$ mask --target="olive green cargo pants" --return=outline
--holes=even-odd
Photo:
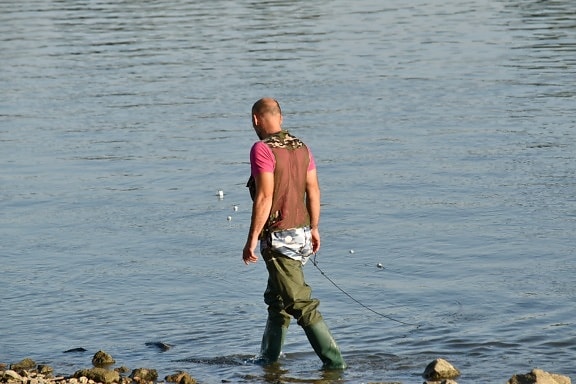
[[[301,262],[285,256],[270,249],[266,249],[262,253],[269,275],[267,287],[264,296],[264,300],[268,307],[268,319],[277,326],[288,327],[293,316],[301,327],[306,327],[316,323],[322,320],[322,316],[317,309],[320,303],[317,299],[311,297],[311,288],[306,283],[304,279],[303,267]]]

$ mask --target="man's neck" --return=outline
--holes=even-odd
[[[260,138],[262,140],[263,140],[282,131],[282,129],[279,129],[272,132],[264,132]]]

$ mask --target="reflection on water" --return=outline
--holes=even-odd
[[[282,1],[56,1],[0,2],[0,150],[3,166],[0,175],[0,313],[0,361],[13,362],[28,356],[55,366],[63,374],[87,366],[96,350],[104,349],[129,368],[152,366],[163,376],[184,369],[204,383],[234,382],[273,383],[280,381],[322,382],[418,381],[425,366],[438,356],[448,359],[463,372],[462,382],[498,382],[536,367],[570,376],[576,351],[573,275],[576,231],[574,101],[576,18],[570,1],[424,1],[415,6],[406,2]],[[249,363],[258,351],[266,314],[262,298],[266,275],[263,264],[246,268],[239,259],[251,212],[245,184],[249,169],[247,152],[255,137],[250,127],[249,108],[254,100],[271,94],[283,104],[285,127],[308,141],[318,162],[323,193],[323,248],[317,257],[323,272],[355,299],[382,314],[420,327],[404,326],[367,310],[341,292],[308,264],[307,278],[350,367],[343,373],[323,372],[300,327],[291,325],[280,365],[264,368]],[[61,354],[65,350],[83,347],[85,352]],[[162,352],[154,345],[171,345]]]

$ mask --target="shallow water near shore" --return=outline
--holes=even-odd
[[[33,0],[0,2],[0,298],[0,362],[12,363],[27,357],[51,365],[63,375],[88,366],[94,353],[101,349],[111,354],[120,366],[157,368],[161,377],[184,369],[202,383],[348,382],[419,382],[425,366],[435,358],[444,357],[462,371],[458,383],[505,382],[513,373],[525,373],[535,367],[576,378],[576,284],[576,120],[575,116],[576,16],[570,1],[374,1],[187,1]],[[309,262],[304,273],[350,368],[343,372],[324,372],[299,326],[291,324],[280,364],[266,368],[250,363],[258,351],[267,314],[262,297],[267,277],[263,262],[245,267],[240,258],[250,219],[250,200],[245,185],[249,172],[248,151],[255,138],[248,115],[253,102],[264,95],[278,98],[284,110],[284,127],[305,140],[315,153],[323,193],[322,248],[316,259],[323,274]],[[171,345],[167,351],[155,347],[154,341]],[[78,346],[87,351],[62,353]]]

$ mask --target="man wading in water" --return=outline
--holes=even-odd
[[[320,313],[317,309],[320,301],[311,297],[311,288],[305,283],[302,265],[320,248],[320,237],[318,228],[320,212],[320,192],[315,163],[312,155],[304,143],[281,128],[282,116],[279,102],[270,98],[262,98],[252,106],[252,124],[260,140],[253,145],[250,153],[251,175],[248,185],[253,202],[251,224],[246,243],[243,250],[243,261],[247,264],[257,262],[256,248],[260,239],[260,252],[266,264],[269,276],[264,300],[268,307],[268,316],[261,346],[261,358],[264,363],[272,363],[278,360],[291,317],[295,318],[304,331],[313,349],[328,369],[342,369],[346,366],[339,349]]]

